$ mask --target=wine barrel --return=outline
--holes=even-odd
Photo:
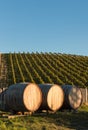
[[[82,95],[80,88],[76,87],[77,86],[67,85],[62,85],[62,88],[65,94],[65,97],[64,102],[62,108],[65,109],[72,109],[76,110],[77,109],[81,106],[82,102],[82,98],[83,100]]]
[[[8,113],[9,109],[8,106],[6,104],[6,93],[7,89],[4,90],[4,88],[0,94],[0,110],[3,111],[7,111]]]
[[[42,103],[40,107],[39,110],[47,110],[56,111],[62,106],[64,99],[64,94],[62,89],[59,85],[53,84],[38,84],[38,85],[40,88],[42,92],[42,97],[43,95],[42,100],[43,98]]]
[[[42,94],[41,90],[36,84],[32,83],[16,83],[18,84],[14,84],[9,87],[6,93],[6,104],[9,108],[10,109],[17,112],[20,111],[24,112],[27,111],[33,112],[37,110],[40,106],[42,101]]]

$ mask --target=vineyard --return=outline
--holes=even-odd
[[[53,53],[40,53],[36,52],[38,53],[12,53],[2,54],[1,56],[1,60],[2,58],[5,66],[6,66],[5,69],[7,70],[5,74],[6,78],[6,84],[8,84],[8,86],[15,83],[22,82],[34,82],[39,84],[40,83],[53,83],[61,85],[64,84],[76,85],[82,87],[88,87],[88,56],[80,56],[67,54]],[[3,77],[2,80],[3,82]]]

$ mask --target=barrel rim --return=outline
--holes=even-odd
[[[48,90],[53,89],[51,88],[57,86],[59,89],[60,87],[63,94],[63,98],[62,105],[56,109],[55,110],[51,109],[49,105],[48,106],[51,111],[55,111],[59,110],[62,106],[64,102],[64,92],[60,85],[56,84],[50,84],[48,85],[52,85],[50,89]],[[47,95],[47,101],[48,99],[48,93]],[[47,103],[48,105],[48,100]],[[48,92],[49,94],[49,91]]]
[[[81,95],[81,100],[80,100],[80,103],[78,107],[74,108],[71,103],[71,102],[70,102],[70,106],[73,109],[77,110],[81,105],[83,100],[83,95],[82,95],[82,92],[81,89],[79,87],[75,85],[71,85],[72,87],[71,87],[71,90],[69,93],[70,94],[70,92],[71,92],[73,88],[75,88],[78,89],[80,91],[80,95]],[[70,98],[70,95],[68,95],[68,100]],[[70,100],[69,101],[70,101]]]
[[[37,110],[30,110],[26,105],[24,101],[24,99],[23,101],[25,108],[29,111],[33,112],[38,110],[42,102],[42,92],[38,85],[35,83],[30,83],[30,81],[24,89],[24,91],[25,93],[25,89],[28,87],[30,87],[30,85],[34,85],[39,89],[41,97],[40,99],[40,103],[39,103],[37,108],[35,109]],[[23,94],[23,98],[24,98],[24,93]]]

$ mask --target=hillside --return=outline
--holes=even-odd
[[[88,56],[81,56],[56,53],[10,53],[6,54],[2,54],[2,58],[5,65],[6,66],[5,69],[7,69],[6,74],[5,72],[6,78],[6,84],[8,84],[8,86],[14,83],[23,82],[27,82],[44,83],[50,83],[63,84],[67,84],[76,85],[82,87],[88,87]]]

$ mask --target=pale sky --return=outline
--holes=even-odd
[[[42,52],[55,52],[71,54],[88,55],[88,0],[0,0],[0,52],[21,52],[37,52],[35,51]]]

